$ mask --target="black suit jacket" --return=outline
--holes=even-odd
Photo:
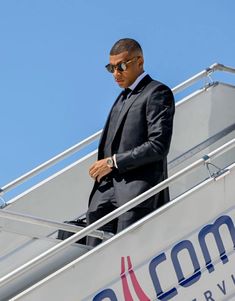
[[[167,177],[167,155],[169,150],[172,133],[173,119],[175,108],[173,95],[170,89],[165,85],[158,81],[153,80],[150,76],[146,75],[132,92],[120,114],[116,126],[113,130],[112,140],[110,141],[111,145],[112,154],[116,154],[116,158],[118,169],[116,169],[108,176],[113,178],[114,187],[116,200],[119,206],[125,203],[141,193],[156,185]],[[148,207],[154,209],[159,207],[169,201],[169,197],[168,188],[138,206]],[[112,110],[122,94],[120,94],[113,106],[106,122],[100,141],[98,151],[98,159],[104,158],[104,148]],[[91,196],[91,198],[99,185],[96,181]]]

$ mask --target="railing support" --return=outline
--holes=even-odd
[[[53,228],[57,230],[59,229],[76,233],[84,229],[84,227],[76,226],[71,224],[65,223],[56,222],[54,221],[29,215],[18,213],[6,210],[0,210],[0,217],[12,220],[29,223],[34,225],[43,226],[50,228]],[[103,231],[98,230],[91,232],[90,236],[95,237],[102,239],[107,239],[113,236],[113,235]]]

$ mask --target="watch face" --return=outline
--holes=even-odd
[[[113,161],[110,157],[108,160],[107,158],[107,163],[108,167],[112,168],[114,164],[113,165]]]

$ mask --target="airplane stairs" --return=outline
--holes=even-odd
[[[7,300],[108,301],[186,300],[190,301],[205,300],[235,300],[235,135],[235,85],[211,80],[211,75],[217,71],[235,73],[235,69],[218,64],[214,64],[173,89],[175,95],[203,79],[209,80],[202,87],[190,92],[176,103],[176,110],[171,148],[168,158],[169,178],[129,202],[88,227],[79,228],[63,223],[64,220],[70,220],[85,213],[87,208],[87,201],[92,185],[87,170],[96,157],[97,151],[92,151],[8,200],[4,201],[8,193],[37,174],[86,147],[98,139],[102,131],[100,131],[14,181],[2,187],[1,191],[0,230],[0,301]],[[123,231],[113,236],[98,230],[100,226],[111,220],[168,186],[170,188],[171,202],[145,217]],[[94,248],[75,243],[79,239],[87,235],[103,237],[103,243]],[[58,228],[73,231],[77,233],[63,241],[57,239]]]

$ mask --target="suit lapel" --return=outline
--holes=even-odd
[[[140,93],[133,95],[129,98],[131,99],[127,99],[125,104],[120,114],[117,122],[115,131],[114,136],[115,136],[117,131],[121,124],[124,117],[127,113],[130,108],[135,101],[140,95]]]
[[[113,138],[115,137],[118,130],[119,129],[124,117],[126,117],[125,116],[130,108],[139,96],[141,96],[141,93],[148,83],[152,81],[151,77],[148,75],[146,75],[143,79],[131,93],[131,95],[129,99],[127,99],[123,109],[122,110],[118,119]]]
[[[148,75],[146,75],[131,93],[131,97],[127,101],[118,119],[116,128],[115,129],[112,141],[113,141],[125,115],[126,115],[128,111],[137,98],[141,95],[141,93],[146,86],[152,81],[152,78]],[[100,140],[98,149],[99,149],[98,155],[98,159],[100,156],[103,157],[101,153],[105,144],[105,140],[107,136],[108,126],[109,128],[110,119],[113,108],[116,104],[117,102],[120,98],[122,94],[122,92],[121,92],[114,103],[110,111],[104,127],[103,130]]]

